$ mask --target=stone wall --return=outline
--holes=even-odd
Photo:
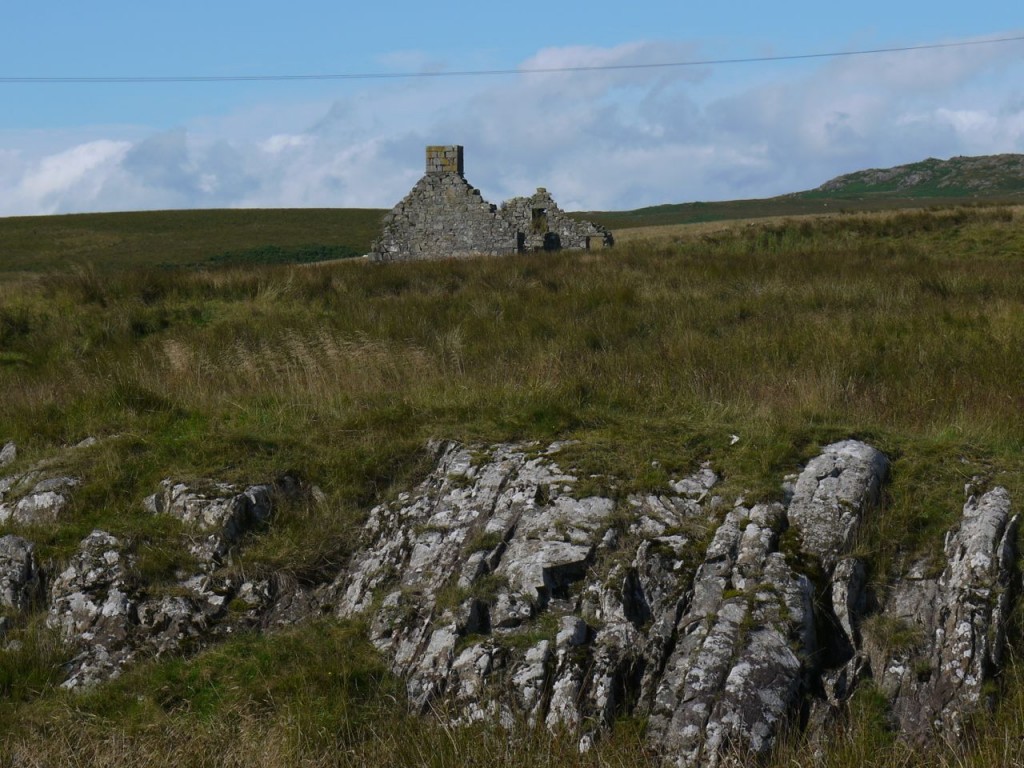
[[[478,190],[470,186],[460,174],[453,172],[433,172],[425,175],[393,210],[385,216],[382,236],[373,246],[371,258],[378,261],[422,260],[472,255],[502,255],[517,252],[517,236],[512,224],[498,216],[495,206],[485,201]]]
[[[546,189],[539,187],[533,196],[513,198],[501,204],[499,215],[511,223],[522,236],[519,249],[527,251],[569,249],[587,250],[612,244],[612,236],[608,231],[589,222],[580,221],[569,217],[561,210]]]
[[[532,196],[512,199],[503,204],[500,209],[484,200],[479,191],[465,180],[463,147],[454,146],[427,146],[426,151],[426,173],[407,195],[384,217],[382,235],[372,246],[370,258],[377,261],[398,261],[461,257],[475,255],[503,255],[532,250],[585,249],[612,244],[611,233],[595,225],[570,218],[562,212],[547,191],[541,188]]]

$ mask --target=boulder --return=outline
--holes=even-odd
[[[826,572],[831,572],[839,558],[849,550],[864,514],[878,503],[881,489],[888,476],[889,463],[884,454],[860,441],[844,440],[825,447],[820,455],[809,462],[796,481],[788,510],[789,520],[800,533],[802,549],[819,560]]]
[[[0,468],[2,468],[13,463],[17,457],[17,449],[16,445],[12,440],[4,444],[0,450]]]

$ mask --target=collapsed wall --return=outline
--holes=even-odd
[[[516,198],[503,203],[500,209],[484,200],[479,191],[465,180],[463,146],[428,146],[426,150],[426,173],[406,196],[384,217],[382,235],[372,246],[370,258],[376,261],[401,261],[457,257],[475,255],[502,255],[535,250],[588,249],[612,244],[612,235],[606,229],[570,218],[564,214],[546,190],[540,188],[533,196]]]
[[[570,218],[560,208],[545,188],[538,188],[534,195],[527,197],[515,197],[501,204],[500,215],[514,225],[519,239],[519,251],[571,249],[587,250],[612,244],[611,232],[594,224]]]

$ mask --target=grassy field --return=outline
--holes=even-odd
[[[0,220],[0,419],[0,441],[17,440],[20,467],[51,458],[85,479],[62,525],[23,532],[54,563],[96,526],[128,538],[144,554],[141,575],[155,579],[173,569],[177,555],[160,546],[167,530],[140,503],[163,477],[261,481],[289,469],[325,489],[327,512],[287,508],[246,554],[248,568],[286,569],[302,578],[326,573],[343,561],[369,506],[409,484],[423,471],[423,443],[432,436],[474,441],[576,439],[572,462],[619,493],[663,488],[669,476],[709,459],[724,476],[724,493],[745,493],[749,500],[779,497],[781,475],[797,470],[823,443],[851,435],[870,441],[894,459],[884,512],[873,518],[858,547],[881,585],[919,554],[940,551],[942,532],[958,518],[966,479],[1006,485],[1019,505],[1024,486],[1024,214],[999,206],[836,216],[642,232],[605,252],[386,265],[344,260],[308,266],[210,264],[215,255],[323,245],[365,248],[374,212],[212,212],[120,215],[78,226],[73,218]],[[324,621],[268,638],[243,637],[196,657],[146,662],[114,684],[82,697],[54,689],[67,650],[53,643],[36,617],[11,632],[21,649],[0,651],[0,760],[23,765],[370,765],[638,765],[652,761],[641,746],[642,723],[624,723],[615,738],[587,756],[578,755],[571,740],[537,734],[512,741],[495,730],[455,732],[405,714],[400,691],[353,626]],[[1006,705],[979,726],[969,752],[912,753],[881,726],[884,714],[867,692],[854,702],[855,721],[838,735],[822,766],[1007,765],[1021,756],[1024,664],[1013,663],[1005,679]],[[780,754],[778,765],[812,765],[811,749],[797,744]],[[86,451],[64,450],[88,435],[101,441]],[[199,264],[205,269],[166,269],[161,264]]]
[[[169,266],[199,266],[301,261],[318,247],[326,258],[364,254],[377,234],[384,211],[372,209],[307,209],[273,210],[248,209],[236,210],[167,211],[0,218],[0,280],[21,272],[33,273],[57,271],[86,266],[104,271]]]
[[[334,260],[365,254],[379,233],[383,209],[302,209],[280,210],[241,209],[227,210],[167,211],[0,218],[0,282],[16,277],[88,269],[103,273],[152,267],[161,269],[264,265]],[[787,217],[920,208],[931,203],[920,198],[872,197],[851,198],[792,195],[770,199],[656,206],[624,212],[596,212],[572,214],[601,223],[616,231],[616,236],[637,239],[637,229],[714,222],[731,226],[738,220],[780,220]],[[967,200],[932,200],[948,207]],[[642,236],[662,237],[664,233],[651,233]]]
[[[1011,194],[977,197],[959,197],[947,194],[930,196],[877,193],[821,193],[813,191],[786,195],[773,198],[715,202],[697,202],[662,205],[621,212],[587,212],[575,214],[581,218],[594,221],[613,230],[631,230],[635,228],[772,218],[801,217],[811,215],[853,214],[935,208],[986,206],[1012,206],[1021,204],[1022,194]]]

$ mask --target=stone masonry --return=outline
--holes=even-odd
[[[376,261],[400,261],[460,257],[475,255],[499,255],[542,250],[551,251],[563,248],[584,250],[612,245],[612,234],[604,228],[566,216],[546,190],[540,187],[533,196],[513,198],[498,207],[485,201],[478,190],[465,180],[463,146],[449,146],[427,146],[426,151],[426,173],[403,200],[384,218],[382,235],[373,245],[369,258]]]

